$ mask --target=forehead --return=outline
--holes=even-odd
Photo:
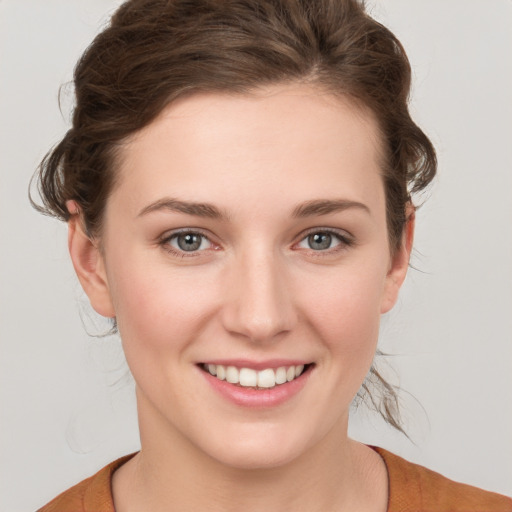
[[[273,196],[282,203],[288,198],[298,201],[308,200],[313,195],[321,197],[352,195],[352,199],[374,202],[382,194],[380,137],[377,124],[370,112],[364,111],[347,98],[336,97],[315,87],[302,85],[282,85],[269,87],[246,95],[220,94],[198,94],[178,101],[169,106],[152,123],[129,138],[122,147],[119,161],[117,186],[112,195],[129,195],[140,207],[165,195],[182,196],[189,200],[208,201],[236,196],[253,202],[264,196],[267,201]]]

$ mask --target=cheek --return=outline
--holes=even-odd
[[[328,325],[335,330],[341,329],[347,335],[357,336],[358,332],[365,332],[364,326],[366,322],[378,321],[380,317],[380,310],[385,281],[382,272],[376,271],[370,267],[358,269],[336,270],[324,278],[322,283],[316,278],[311,279],[309,283],[305,281],[302,296],[308,308],[313,313],[320,325]],[[361,330],[347,330],[349,325],[360,326]]]
[[[133,350],[149,352],[148,356],[169,349],[178,351],[186,347],[192,341],[208,316],[209,312],[208,306],[212,301],[208,294],[214,293],[211,287],[199,286],[202,280],[174,272],[159,265],[152,265],[146,261],[125,260],[115,267],[115,272],[108,278],[112,285],[111,290],[118,326],[128,357]]]
[[[385,279],[385,267],[363,265],[355,267],[335,270],[323,280],[322,287],[317,279],[311,279],[302,290],[303,310],[308,312],[309,323],[318,334],[334,358],[343,358],[343,366],[350,366],[349,370],[366,372],[364,368],[370,365],[373,358],[377,342],[379,330],[381,303]]]
[[[198,396],[189,395],[189,389],[179,385],[183,377],[182,370],[191,360],[191,351],[211,317],[213,291],[209,290],[210,294],[200,293],[194,285],[196,279],[186,279],[160,268],[158,272],[147,265],[140,264],[134,266],[128,274],[126,265],[117,268],[118,274],[114,289],[114,302],[118,326],[127,363],[138,387],[146,397],[151,397],[150,401],[156,400],[159,408],[164,410],[169,402],[180,403],[185,399],[192,406],[198,400]],[[128,280],[120,277],[130,275]],[[142,267],[144,272],[136,271]],[[162,396],[162,389],[166,391]]]

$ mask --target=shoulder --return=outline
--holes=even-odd
[[[123,464],[133,457],[134,453],[123,457],[113,462],[106,466],[94,475],[82,481],[59,495],[46,505],[39,509],[37,512],[115,512],[111,488],[111,481],[113,473]]]
[[[388,512],[498,512],[512,512],[512,499],[502,495],[482,490],[472,486],[453,481],[437,473],[419,465],[409,462],[381,448],[374,448],[383,459],[388,469],[389,481],[389,499]]]

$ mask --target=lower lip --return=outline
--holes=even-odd
[[[220,380],[209,373],[199,368],[199,370],[213,389],[226,399],[239,406],[250,408],[269,408],[278,406],[286,402],[296,395],[303,389],[309,378],[314,366],[310,365],[306,371],[292,381],[266,389],[259,389],[247,388],[231,384],[224,380]]]

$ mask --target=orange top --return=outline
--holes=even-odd
[[[421,466],[409,462],[381,448],[373,447],[383,459],[387,467],[389,478],[389,491],[388,512],[512,512],[512,499],[504,496],[452,481],[435,472]],[[76,485],[58,496],[37,512],[115,512],[111,489],[111,481],[114,471],[131,458],[133,454],[121,458],[108,465],[93,476]]]

